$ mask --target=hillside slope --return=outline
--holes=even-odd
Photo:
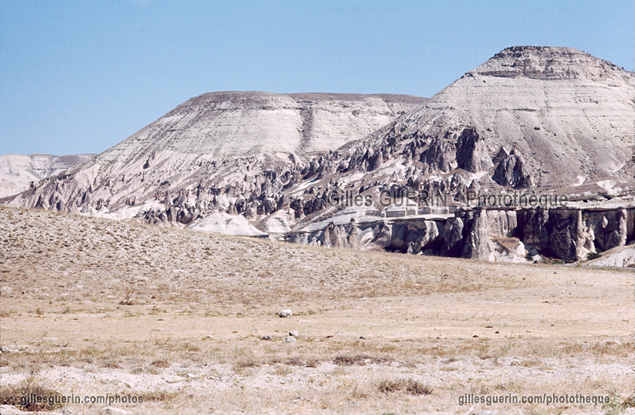
[[[21,414],[14,405],[1,405],[12,395],[25,396],[17,387],[25,383],[37,394],[39,385],[67,396],[142,396],[144,403],[122,404],[68,404],[48,414],[72,413],[197,414],[204,412],[265,414],[418,413],[464,414],[491,411],[493,405],[460,403],[463,394],[493,392],[516,396],[564,395],[613,396],[615,408],[630,396],[635,388],[632,372],[635,362],[633,273],[563,266],[500,264],[451,258],[425,257],[322,248],[164,228],[144,224],[36,210],[0,207],[0,299],[2,306],[0,352],[0,411],[4,414]],[[605,414],[600,404],[553,403],[547,407],[555,414]],[[546,404],[497,403],[499,413],[544,412]],[[291,317],[279,318],[278,311],[292,309]],[[626,407],[623,414],[632,414],[634,409]]]
[[[483,64],[469,72],[433,97],[425,106],[399,119],[364,141],[347,145],[337,156],[326,161],[318,171],[336,170],[337,179],[346,181],[348,187],[357,189],[375,184],[406,186],[450,193],[454,200],[464,202],[467,188],[499,192],[506,189],[529,189],[533,191],[566,193],[593,196],[599,193],[612,197],[622,194],[632,195],[635,189],[635,163],[631,161],[635,144],[635,75],[608,62],[571,48],[541,47],[513,47],[504,50]]]
[[[100,154],[91,162],[62,176],[40,184],[29,194],[16,200],[14,204],[67,211],[113,212],[131,207],[165,202],[172,196],[194,191],[205,203],[222,193],[261,197],[281,173],[306,165],[312,155],[335,149],[347,142],[364,137],[408,111],[422,105],[426,100],[418,97],[395,95],[316,94],[278,94],[259,92],[220,92],[205,94],[191,99],[112,148]],[[273,185],[274,191],[281,191],[280,186]],[[136,214],[139,209],[134,210],[123,215]]]
[[[14,154],[4,154],[0,156],[0,198],[13,195],[29,189],[31,183],[36,184],[41,180],[48,177],[56,175],[65,170],[81,164],[89,160],[95,156],[94,154],[85,154],[58,156],[43,154],[20,155]]]
[[[428,100],[406,96],[373,96],[316,94],[212,93],[193,98],[92,161],[59,177],[43,182],[10,204],[122,218],[135,216],[151,223],[186,225],[199,230],[258,236],[272,235],[321,244],[325,238],[312,233],[354,221],[371,223],[373,230],[362,234],[354,225],[336,231],[335,239],[360,241],[356,246],[386,247],[394,236],[381,218],[395,214],[411,216],[424,212],[422,204],[452,205],[469,210],[476,207],[472,195],[498,196],[519,193],[553,197],[565,194],[578,208],[621,209],[635,205],[635,163],[633,157],[635,138],[635,75],[611,63],[572,48],[523,46],[507,48],[472,70]],[[455,246],[470,237],[464,216],[450,217],[447,210],[439,220]],[[575,246],[576,235],[567,235],[567,250],[581,255],[594,250],[592,242],[582,250]],[[531,235],[548,222],[541,216],[522,233]],[[436,239],[444,229],[425,231],[428,242],[445,244]],[[492,227],[514,233],[515,223],[500,225],[495,218]],[[479,221],[473,221],[475,234],[488,232]],[[416,200],[418,194],[441,195],[435,200]],[[597,225],[565,226],[569,229],[597,229]],[[575,215],[564,212],[561,216],[571,223]],[[465,252],[457,246],[440,252]],[[348,202],[355,196],[363,202]],[[498,204],[495,208],[515,209]]]

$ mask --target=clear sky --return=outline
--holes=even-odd
[[[337,92],[410,94],[428,97],[509,45],[572,46],[635,71],[635,1],[572,1],[550,0],[515,1],[317,0],[206,1],[148,0],[0,0],[0,153],[37,153],[66,154],[102,151],[119,142],[189,98],[207,92],[225,90],[258,90],[274,92]]]

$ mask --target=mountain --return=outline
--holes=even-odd
[[[571,48],[524,46],[505,49],[480,66],[470,71],[433,97],[422,107],[402,117],[363,140],[348,144],[326,156],[298,188],[309,187],[304,194],[289,192],[297,198],[290,203],[296,220],[290,222],[289,240],[304,243],[367,249],[384,249],[408,252],[525,262],[527,258],[553,257],[568,261],[584,260],[591,254],[632,243],[635,238],[635,74],[608,62]],[[333,204],[333,195],[340,199]]]
[[[612,197],[621,193],[632,194],[634,166],[632,158],[635,147],[635,75],[608,62],[571,48],[537,47],[506,48],[483,64],[469,72],[433,97],[425,106],[397,120],[365,141],[346,146],[338,155],[327,162],[329,166],[341,166],[337,174],[339,181],[347,180],[350,188],[360,188],[376,182],[400,185],[417,182],[415,187],[451,193],[452,199],[464,202],[468,188],[499,192],[503,189],[528,189],[590,196],[599,193]],[[358,178],[357,172],[365,173]]]
[[[281,190],[279,175],[287,174],[282,180],[287,181],[298,166],[307,165],[311,157],[333,150],[352,140],[359,139],[386,125],[399,116],[425,103],[427,99],[411,96],[308,93],[302,94],[279,94],[260,92],[219,92],[206,94],[190,99],[119,144],[100,154],[91,162],[42,183],[28,193],[17,198],[11,203],[33,207],[126,217],[134,215],[151,206],[172,205],[176,196],[178,205],[187,200],[195,206],[192,214],[208,213],[227,206],[226,199],[241,195],[260,200],[249,205],[255,215],[266,192]],[[179,222],[189,222],[192,218],[189,212],[184,216],[179,209]]]
[[[43,179],[60,173],[65,170],[81,164],[89,160],[95,156],[94,154],[87,154],[56,156],[45,154],[18,155],[13,154],[0,155],[0,198],[11,196],[29,189],[31,183],[36,184]]]
[[[436,96],[425,109],[419,110],[397,128],[406,127],[399,135],[404,137],[415,132],[434,134],[436,128],[461,134],[460,124],[474,129],[489,156],[499,153],[500,148],[523,155],[527,178],[507,177],[495,174],[487,174],[499,185],[517,187],[550,187],[561,188],[574,183],[604,180],[624,180],[624,170],[629,164],[635,144],[635,74],[619,68],[613,64],[572,48],[538,47],[513,47],[504,50],[482,65],[467,73]],[[468,170],[478,170],[478,166],[469,165],[471,161],[464,161],[468,163]],[[491,163],[483,157],[483,169]],[[463,161],[457,159],[456,167],[462,167]]]
[[[549,255],[568,260],[631,242],[635,222],[632,209],[635,192],[635,74],[582,51],[563,47],[518,46],[505,49],[427,100],[408,96],[313,94],[284,94],[224,92],[201,95],[190,100],[90,162],[43,182],[9,202],[13,204],[120,218],[135,217],[151,223],[186,225],[194,229],[258,236],[275,235],[303,243],[370,249],[376,248],[482,258],[524,257],[526,253]],[[554,212],[510,211],[527,206],[499,202],[501,198],[519,194],[553,198],[565,196],[578,211],[556,212],[556,206],[542,206]],[[606,215],[587,211],[591,203],[594,209],[618,210]],[[476,205],[485,203],[492,212],[482,215]],[[514,234],[518,241],[493,241]]]

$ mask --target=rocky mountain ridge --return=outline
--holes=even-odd
[[[426,199],[425,206],[404,207],[396,202],[413,203],[413,194],[440,195],[432,204],[459,208],[459,214],[441,210],[445,223],[453,223],[473,207],[472,195],[497,196],[518,192],[537,195],[566,195],[577,202],[613,203],[619,211],[632,205],[635,192],[635,164],[632,160],[635,141],[635,74],[573,48],[527,46],[506,48],[428,100],[413,97],[322,94],[210,93],[191,99],[89,163],[43,183],[12,200],[10,204],[115,217],[137,217],[151,223],[186,225],[195,229],[252,235],[292,236],[321,231],[344,221],[372,222],[400,210],[404,217],[434,213]],[[344,195],[359,196],[365,203],[342,203]],[[588,243],[584,249],[573,248],[578,258],[596,248]],[[446,255],[468,255],[459,249],[443,250]],[[459,241],[469,237],[461,228]],[[380,200],[388,193],[388,204]]]
[[[310,164],[310,158],[336,148],[348,141],[364,137],[407,111],[424,104],[425,99],[411,96],[336,94],[278,94],[259,92],[222,92],[205,94],[187,101],[116,146],[98,155],[91,163],[40,184],[37,188],[14,199],[15,203],[32,207],[88,213],[118,212],[115,217],[135,215],[148,206],[181,204],[195,192],[199,210],[228,209],[227,198],[233,200],[239,195],[249,198],[259,198],[258,208],[267,194],[282,190],[281,181],[301,180],[301,169]],[[264,201],[267,213],[274,207]],[[189,220],[181,214],[181,222]]]
[[[96,154],[90,154],[68,155],[59,156],[44,154],[18,155],[17,154],[4,154],[0,156],[0,198],[10,196],[28,190],[32,183],[34,185],[45,178],[59,174],[63,171],[81,164],[93,158]]]

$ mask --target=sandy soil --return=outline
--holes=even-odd
[[[117,395],[143,397],[143,404],[68,404],[52,412],[75,414],[110,413],[148,414],[245,413],[316,413],[583,414],[635,414],[635,272],[546,265],[509,265],[453,259],[309,247],[38,211],[0,208],[0,263],[1,315],[0,396],[5,404],[18,386],[31,392],[38,386],[69,396]],[[610,396],[610,404],[459,404],[465,394],[500,396],[569,395]],[[0,405],[0,413],[20,413],[25,407]],[[278,311],[291,308],[293,316],[280,319]],[[296,342],[286,342],[289,331],[297,331]]]

